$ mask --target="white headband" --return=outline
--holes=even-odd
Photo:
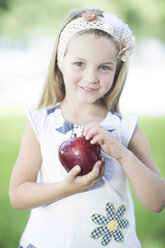
[[[128,26],[128,25],[122,22],[121,20],[111,13],[103,12],[103,17],[99,16],[98,16],[94,13],[90,11],[87,11],[82,14],[82,17],[77,17],[79,18],[75,19],[66,25],[62,31],[59,40],[57,54],[57,63],[60,69],[62,68],[62,63],[66,48],[71,38],[76,34],[93,29],[101,30],[107,33],[113,37],[120,43],[120,47],[119,51],[118,58],[125,62],[131,54],[135,44],[135,38],[132,34],[132,32]]]

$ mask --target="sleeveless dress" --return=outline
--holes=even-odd
[[[20,241],[20,247],[27,248],[97,248],[105,247],[108,248],[141,248],[140,244],[136,235],[133,203],[129,188],[127,179],[121,166],[116,160],[101,151],[101,155],[105,157],[105,173],[101,180],[92,188],[84,192],[72,195],[47,205],[35,208],[31,210],[31,214]],[[39,142],[42,156],[42,164],[37,179],[37,183],[53,183],[63,180],[67,173],[61,164],[58,157],[58,148],[63,141],[68,139],[72,136],[73,130],[77,128],[77,125],[63,119],[59,102],[55,107],[39,110],[27,111],[27,115]],[[137,116],[122,116],[109,110],[107,116],[100,124],[117,138],[123,145],[127,147],[133,133],[138,120]]]

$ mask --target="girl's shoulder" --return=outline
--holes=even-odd
[[[115,129],[118,128],[123,128],[128,126],[126,125],[132,125],[134,126],[138,121],[139,117],[136,115],[123,115],[116,112],[114,112],[110,110],[109,110],[105,118],[102,123],[104,125],[108,127],[115,128]]]
[[[40,109],[35,109],[29,110],[25,109],[25,112],[27,116],[31,119],[32,119],[36,122],[40,122],[40,123],[47,118],[51,116],[50,115],[56,112],[57,113],[56,109],[57,110],[60,110],[60,104],[56,104],[55,106],[42,108]]]
[[[32,126],[36,135],[38,140],[40,140],[41,136],[41,132],[42,134],[48,126],[52,124],[52,123],[56,121],[54,120],[58,121],[59,117],[61,116],[61,112],[57,110],[60,110],[60,105],[58,104],[52,107],[50,107],[39,109],[29,110],[25,109],[25,113],[27,117],[28,120]]]

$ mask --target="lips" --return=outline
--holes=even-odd
[[[80,86],[81,89],[87,92],[93,92],[98,90],[98,88],[95,88],[91,87],[93,88],[89,87]]]

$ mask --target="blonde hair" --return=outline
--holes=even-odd
[[[44,87],[43,90],[39,103],[37,107],[38,109],[40,108],[51,107],[55,105],[56,103],[60,102],[64,99],[65,95],[65,88],[63,78],[63,76],[57,64],[57,51],[59,39],[61,32],[66,25],[74,19],[81,16],[84,11],[87,10],[93,11],[98,15],[102,16],[102,12],[101,10],[93,9],[84,9],[80,11],[73,11],[68,14],[65,19],[57,35],[55,46],[53,50],[49,65],[47,77],[45,81]],[[126,79],[127,74],[128,62],[123,62],[119,59],[117,65],[113,84],[109,92],[104,96],[103,100],[106,106],[115,112],[120,112],[119,107],[119,102],[120,98]],[[94,32],[96,35],[109,37],[109,38],[113,39],[114,38],[102,31],[95,30],[86,31],[88,32]]]

